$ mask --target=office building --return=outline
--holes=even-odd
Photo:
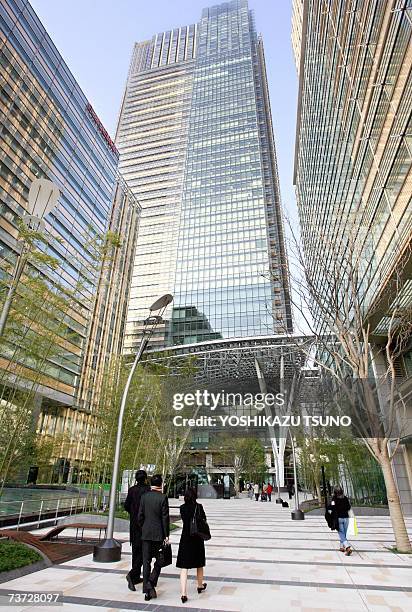
[[[292,328],[289,288],[276,157],[262,39],[257,35],[253,17],[246,0],[236,0],[204,9],[198,23],[176,27],[135,45],[122,104],[116,140],[120,155],[120,170],[143,208],[132,284],[125,345],[126,352],[134,351],[150,304],[161,294],[172,293],[175,301],[166,314],[166,322],[151,343],[158,346],[187,344],[223,338],[260,336],[289,332]]]
[[[117,171],[118,153],[114,144],[30,5],[26,0],[4,0],[1,5],[0,24],[1,97],[0,114],[1,127],[0,228],[1,275],[6,287],[21,246],[17,239],[20,219],[27,211],[28,192],[33,179],[44,177],[56,183],[60,190],[59,204],[45,219],[46,242],[37,246],[59,263],[56,269],[45,268],[40,271],[52,291],[61,292],[65,287],[70,295],[67,308],[60,317],[57,344],[51,352],[44,350],[44,362],[35,364],[30,355],[7,342],[2,343],[0,363],[3,384],[13,390],[18,387],[32,394],[38,417],[37,428],[39,435],[55,437],[64,435],[69,441],[65,451],[54,450],[57,459],[83,461],[90,459],[93,425],[91,417],[97,406],[98,381],[110,353],[121,353],[129,285],[130,262],[133,258],[140,207]],[[103,267],[99,252],[108,232],[120,234],[120,244],[113,251],[110,269]],[[35,338],[42,304],[35,304],[36,311],[28,313],[28,328]],[[26,277],[39,274],[39,270],[27,266]]]
[[[295,185],[307,265],[317,291],[328,291],[325,275],[336,262],[336,253],[350,248],[359,261],[359,285],[360,306],[370,325],[371,346],[385,344],[395,308],[410,313],[412,305],[412,268],[411,247],[412,225],[412,181],[411,170],[412,148],[411,102],[412,96],[412,15],[410,3],[399,0],[336,0],[328,3],[317,0],[294,0],[292,35],[299,75],[299,91],[295,159]],[[411,513],[412,460],[411,431],[403,439],[394,461],[401,498],[405,508]],[[404,342],[404,350],[397,363],[397,380],[403,379],[402,391],[407,406],[412,406],[412,354],[409,342]],[[383,371],[388,367],[376,351],[374,367]],[[324,249],[318,249],[323,240]]]

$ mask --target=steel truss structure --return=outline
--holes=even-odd
[[[269,336],[222,340],[217,340],[201,343],[184,345],[148,351],[147,356],[151,362],[166,365],[177,375],[183,367],[183,362],[187,363],[187,358],[192,358],[195,369],[195,381],[199,386],[206,387],[212,390],[216,388],[243,388],[253,392],[259,389],[259,382],[257,374],[255,361],[258,360],[269,391],[279,389],[281,375],[286,381],[301,372],[314,372],[308,355],[315,342],[314,336],[289,336],[275,335]]]

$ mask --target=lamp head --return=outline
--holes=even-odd
[[[168,306],[173,300],[173,296],[170,294],[166,294],[156,300],[150,307],[151,312],[160,310]]]
[[[44,217],[56,207],[60,193],[58,188],[52,181],[42,178],[33,181],[30,187],[28,199],[30,214],[42,219]]]

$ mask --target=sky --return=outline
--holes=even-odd
[[[197,22],[204,7],[219,3],[210,0],[31,0],[32,5],[61,54],[109,133],[114,135],[134,42],[149,39],[158,32]],[[297,218],[292,180],[296,115],[297,79],[291,44],[291,0],[249,0],[249,7],[254,10],[257,30],[263,37],[279,168],[282,201],[287,215],[293,219]]]

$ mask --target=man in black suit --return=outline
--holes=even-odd
[[[140,525],[138,523],[138,516],[142,495],[150,491],[150,487],[147,482],[147,473],[143,470],[137,470],[135,477],[136,484],[129,489],[124,505],[125,510],[130,514],[130,541],[132,548],[132,568],[126,576],[128,587],[131,591],[136,591],[135,585],[142,582],[141,573],[143,561],[142,550],[142,533]]]
[[[158,559],[159,550],[163,542],[169,538],[169,508],[167,496],[162,491],[162,485],[163,483],[161,475],[154,475],[151,480],[151,491],[145,494],[141,499],[138,517],[138,522],[142,529],[143,571],[143,589],[146,601],[157,597],[155,588],[157,584],[161,569]],[[154,556],[155,560],[153,569],[151,572],[151,563]]]

